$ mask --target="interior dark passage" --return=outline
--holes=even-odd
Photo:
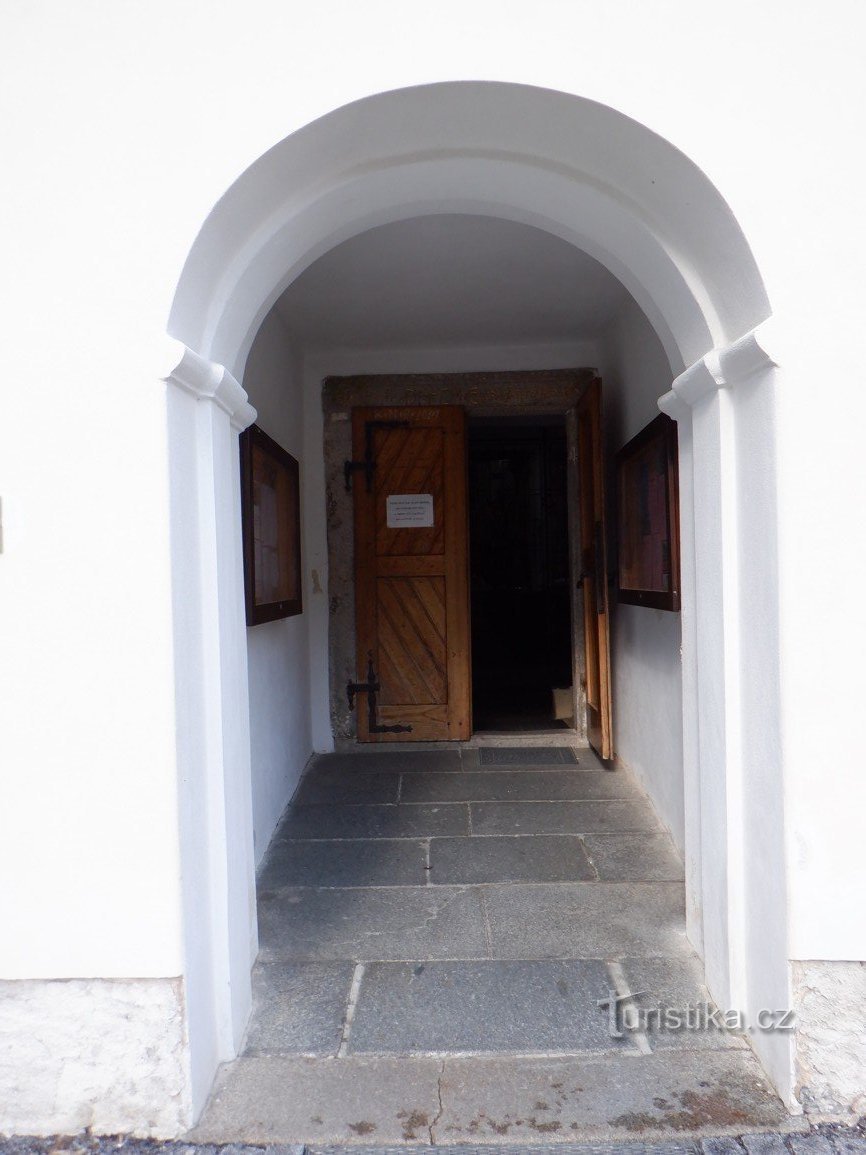
[[[561,703],[570,701],[570,692],[560,695],[560,709],[555,708],[554,689],[570,688],[572,663],[566,470],[567,456],[564,417],[478,419],[469,425],[469,482],[473,704],[474,730],[539,730],[573,725]]]

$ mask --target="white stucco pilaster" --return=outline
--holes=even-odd
[[[728,347],[713,350],[679,376],[658,406],[679,422],[683,579],[683,677],[687,900],[689,937],[704,956],[708,987],[719,1004],[753,1017],[761,1007],[789,1005],[787,966],[787,903],[778,657],[778,583],[776,547],[775,422],[776,361],[767,348],[772,325],[764,325]],[[758,1034],[751,1040],[781,1093],[791,1102],[791,1040],[783,1034]]]
[[[238,435],[256,416],[241,385],[224,369],[172,340],[167,351],[171,369],[166,373],[169,467],[171,474],[171,530],[178,751],[186,965],[185,971],[194,1111],[203,1105],[217,1063],[236,1055],[251,1007],[250,971],[257,949],[250,771],[249,707],[241,545]]]
[[[697,700],[698,674],[696,600],[694,464],[691,405],[672,390],[659,401],[659,407],[678,423],[678,457],[680,536],[681,638],[683,729],[684,861],[686,883],[686,919],[688,936],[698,953],[704,953],[704,917],[702,875],[702,839],[699,735]]]

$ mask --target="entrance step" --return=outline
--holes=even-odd
[[[274,1143],[395,1145],[596,1142],[675,1139],[763,1130],[798,1131],[809,1129],[802,1119],[788,1115],[768,1085],[752,1054],[725,1050],[626,1056],[574,1056],[543,1059],[497,1058],[450,1059],[352,1056],[326,1059],[279,1057],[244,1057],[222,1070],[204,1118],[187,1138],[194,1142],[267,1144]]]
[[[604,1052],[635,1055],[671,1048],[688,1051],[747,1047],[743,1036],[724,1030],[710,1002],[696,957],[660,958],[509,960],[500,959],[348,962],[258,962],[253,974],[254,1011],[245,1047],[245,1055],[343,1056],[356,1054],[448,1057],[472,1055],[544,1056]]]

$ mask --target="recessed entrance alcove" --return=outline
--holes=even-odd
[[[236,804],[211,807],[206,837],[188,841],[189,867],[220,914],[191,955],[189,983],[211,983],[221,1012],[190,1007],[202,1107],[214,1059],[247,1053],[220,1076],[221,1096],[203,1122],[209,1137],[447,1142],[436,1107],[447,1067],[477,1105],[500,1074],[488,1064],[502,1054],[549,1105],[551,1063],[572,1063],[565,1079],[607,1082],[606,1066],[640,1056],[673,1096],[661,1119],[685,1104],[688,1127],[703,1128],[700,1081],[725,1090],[729,1110],[778,1123],[790,1065],[787,1039],[662,1042],[648,1035],[611,1046],[591,995],[601,982],[622,994],[648,983],[663,1001],[707,995],[726,1008],[782,995],[788,977],[783,949],[757,951],[743,921],[743,864],[755,853],[742,826],[743,758],[739,684],[761,674],[772,641],[753,634],[748,656],[737,653],[739,571],[730,545],[732,488],[750,485],[750,456],[733,459],[738,380],[757,388],[773,367],[754,332],[770,311],[747,244],[721,197],[689,160],[643,127],[589,101],[514,85],[464,84],[382,95],[330,115],[275,147],[230,189],[201,232],[179,284],[170,326],[209,391],[243,387],[263,429],[300,461],[305,585],[302,616],[244,629],[237,539],[236,440],[230,429],[207,428],[181,405],[170,415],[176,455],[191,437],[214,465],[193,491],[173,491],[173,516],[207,542],[219,580],[214,598],[199,598],[195,574],[175,597],[198,608],[198,629],[213,641],[224,674],[189,711],[221,751],[219,783],[200,769],[201,786]],[[529,544],[493,610],[479,564],[471,597],[482,633],[461,642],[477,660],[479,723],[458,739],[424,748],[389,734],[389,748],[358,746],[345,683],[360,680],[355,570],[357,505],[342,476],[358,406],[461,409],[468,420],[469,498],[479,550],[500,488],[527,471],[526,523],[502,526]],[[593,603],[605,596],[610,638],[611,757],[601,764],[587,745],[585,546],[581,547],[577,423],[581,400],[599,381],[604,410],[601,437],[607,460],[664,408],[679,422],[682,614],[616,603],[606,566],[597,572]],[[234,1131],[219,1105],[253,1097],[323,1103],[330,1078],[345,1079],[340,1095],[375,1084],[390,1131],[357,1109],[341,1121],[272,1115],[274,1134]],[[519,706],[496,714],[509,682],[497,621],[514,635],[515,661],[536,671],[515,693],[570,691],[571,713],[521,727]],[[620,1119],[523,1106],[507,1126],[524,1138],[563,1126],[577,1134],[626,1133],[646,1104],[638,1093]],[[452,633],[439,622],[435,571],[417,580],[420,633],[447,650]],[[495,1115],[453,1114],[451,1138],[493,1137]],[[765,943],[783,939],[784,911],[757,911]],[[493,988],[505,992],[485,1036],[467,1008],[487,1007]],[[779,767],[770,757],[749,775],[775,792]],[[522,1015],[539,1026],[516,1047],[508,1032]],[[591,530],[616,552],[610,517]],[[259,942],[254,1011],[249,977]],[[666,175],[654,185],[640,179],[650,169]],[[411,1070],[416,1099],[399,1082]],[[750,445],[765,462],[774,447]]]

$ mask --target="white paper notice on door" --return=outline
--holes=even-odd
[[[399,529],[417,527],[432,527],[434,523],[434,513],[433,494],[395,494],[386,496],[386,523],[388,528]]]

